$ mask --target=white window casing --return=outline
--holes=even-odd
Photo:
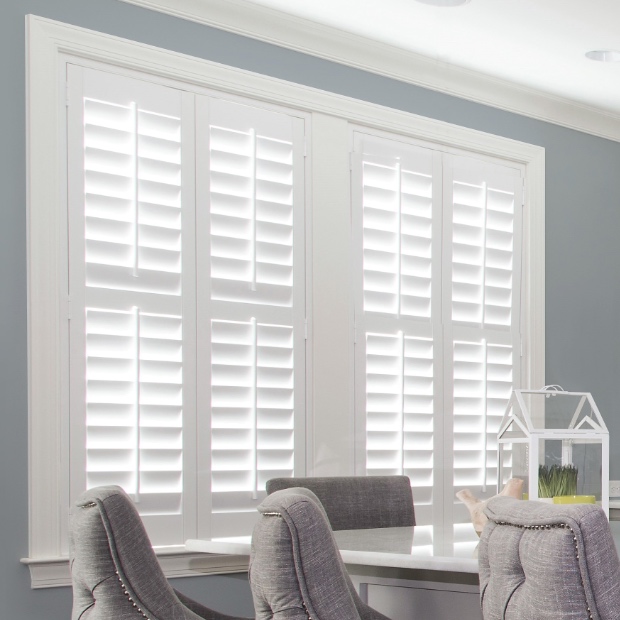
[[[195,327],[183,325],[180,346],[185,374],[193,346],[197,376],[195,405],[185,393],[182,400],[183,416],[195,409],[197,434],[204,438],[203,449],[195,452],[196,470],[183,475],[184,486],[211,488],[211,421],[198,403],[211,403],[212,369],[218,368],[218,382],[230,377],[205,346],[213,330],[231,326],[248,336],[256,329],[256,340],[240,347],[255,348],[256,356],[250,365],[227,370],[246,379],[249,374],[270,382],[274,375],[291,376],[286,354],[278,356],[282,365],[277,367],[258,341],[263,326],[277,326],[277,354],[286,351],[284,333],[292,327],[294,342],[308,334],[312,340],[294,352],[293,379],[296,400],[322,403],[315,412],[311,406],[298,427],[308,431],[305,440],[295,431],[295,468],[300,457],[308,473],[354,474],[353,451],[330,429],[353,427],[353,340],[362,337],[360,326],[354,326],[352,294],[346,287],[357,272],[347,255],[352,241],[348,208],[350,127],[363,128],[366,134],[389,132],[433,150],[472,151],[484,158],[501,158],[522,166],[526,179],[523,216],[521,367],[523,385],[538,386],[544,376],[544,149],[534,146],[406,113],[34,16],[29,16],[27,77],[28,163],[28,283],[30,526],[29,564],[34,588],[70,584],[63,543],[71,491],[65,483],[70,433],[63,414],[68,410],[68,318],[79,314],[73,299],[68,300],[66,159],[67,141],[63,119],[67,98],[65,89],[67,64],[103,70],[183,91],[181,114],[195,117],[195,130],[184,133],[191,123],[182,124],[182,144],[194,141],[195,164],[181,170],[182,179],[196,174],[192,184],[196,195],[183,196],[184,206],[195,207],[195,228],[200,238],[195,247],[195,265],[211,261],[209,210],[201,207],[210,201],[209,135],[210,109],[201,99],[227,99],[240,105],[256,99],[256,108],[293,112],[292,117],[303,118],[313,142],[301,148],[309,156],[319,152],[329,163],[298,161],[306,176],[305,238],[293,243],[293,251],[313,258],[305,263],[305,284],[292,295],[304,295],[306,308],[311,308],[313,299],[330,302],[311,313],[307,325],[301,317],[290,319],[286,307],[250,302],[251,312],[242,311],[243,304],[230,299],[212,301],[210,274],[196,280]],[[429,317],[413,317],[402,330],[403,382],[428,390]],[[178,576],[213,571],[226,572],[244,570],[244,562],[223,558],[187,558],[177,546],[158,551],[168,574]],[[196,528],[199,536],[210,536],[210,497],[196,502],[195,517],[186,519],[186,531]],[[268,444],[285,429],[253,427],[246,430]],[[432,379],[435,404],[445,399],[444,378],[434,366]],[[432,333],[433,354],[453,345]],[[424,369],[426,386],[410,377],[410,367]],[[256,420],[262,412],[257,393],[268,385],[256,383],[250,388],[256,392]],[[416,505],[416,513],[432,519],[432,508]],[[443,460],[443,449],[433,433],[435,457]],[[194,448],[183,443],[183,459],[190,458]],[[229,315],[214,313],[218,305],[227,303]],[[385,334],[378,316],[372,334]],[[141,345],[135,331],[124,340]],[[138,373],[146,384],[151,365]],[[256,442],[249,450],[257,459],[261,450]],[[431,320],[440,320],[440,315],[431,303]],[[224,429],[217,441],[227,441],[229,429]],[[182,244],[181,258],[185,261],[190,250]],[[425,471],[417,482],[422,496]],[[304,395],[297,388],[309,379]],[[166,318],[180,315],[167,309]],[[272,470],[283,471],[282,460]],[[397,350],[392,339],[387,351]],[[459,333],[459,342],[471,342]],[[91,322],[96,331],[103,323]]]

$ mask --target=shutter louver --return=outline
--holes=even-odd
[[[454,349],[454,487],[493,486],[497,483],[497,433],[513,387],[513,351],[510,345],[493,345],[482,340],[473,342],[455,341]]]
[[[84,342],[83,360],[74,359],[74,378],[85,383],[82,389],[76,382],[74,404],[85,406],[85,480],[74,487],[113,484],[123,487],[134,500],[155,545],[182,544],[184,516],[183,429],[188,383],[184,338],[188,338],[183,297],[183,269],[182,226],[185,218],[182,201],[182,96],[180,91],[89,69],[78,70],[83,119],[80,127],[82,191],[71,214],[70,244],[74,259],[71,284],[72,297],[80,302],[82,316],[71,321],[76,342]]]
[[[476,323],[482,325],[508,327],[512,325],[514,254],[515,198],[515,175],[506,173],[506,169],[490,165],[474,167],[464,163],[459,166],[458,159],[453,171],[452,200],[453,217],[452,262],[452,319],[457,322]]]
[[[87,287],[177,295],[181,294],[181,203],[180,118],[173,118],[137,109],[134,105],[129,107],[85,99],[84,106],[84,131],[86,273]]]
[[[293,476],[293,431],[294,427],[293,394],[294,383],[293,368],[293,336],[291,327],[259,324],[254,321],[243,323],[212,321],[212,472],[214,492],[241,491],[255,493],[264,489],[266,481],[272,477]]]
[[[290,119],[284,116],[275,123],[270,117],[267,123],[261,123],[261,116],[276,114],[263,112],[257,119],[252,118],[252,108],[229,103],[235,110],[222,110],[223,104],[217,101],[211,105],[210,149],[211,259],[212,299],[217,300],[254,303],[291,307],[293,302],[293,147]],[[222,125],[228,121],[232,126]]]
[[[406,337],[401,333],[395,336],[382,334],[366,334],[366,340],[367,474],[372,475],[404,474],[409,476],[414,490],[416,505],[432,505],[433,469],[433,367],[434,365],[432,340]]]
[[[91,309],[86,310],[87,399],[86,410],[87,438],[87,487],[117,483],[133,496],[142,514],[178,514],[181,510],[182,478],[182,317],[140,314],[137,309],[131,312],[115,312]]]
[[[363,194],[363,237],[364,311],[427,318],[431,316],[432,156],[431,152],[424,149],[406,149],[401,145],[394,144],[392,156],[374,154],[390,152],[386,141],[366,141],[362,164]]]

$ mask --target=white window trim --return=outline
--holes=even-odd
[[[66,205],[62,178],[64,143],[61,129],[63,123],[53,102],[61,101],[64,78],[60,73],[65,55],[106,63],[290,107],[313,113],[313,144],[319,145],[319,137],[329,138],[329,149],[316,146],[313,176],[309,184],[313,202],[313,227],[315,240],[333,224],[329,216],[335,199],[349,201],[348,122],[514,161],[525,165],[526,177],[524,235],[528,258],[524,265],[524,333],[530,334],[523,355],[530,360],[525,369],[525,387],[542,386],[544,373],[544,149],[535,146],[314,89],[31,15],[27,18],[27,130],[28,310],[30,558],[24,560],[35,574],[38,568],[58,566],[61,574],[67,564],[58,554],[61,525],[61,460],[68,453],[61,431],[62,405],[65,400],[61,379],[68,363],[62,347],[68,309],[59,286],[66,277],[66,266],[58,250],[65,235]],[[321,466],[313,464],[313,445],[325,440],[326,423],[312,416],[313,402],[318,412],[328,397],[331,408],[350,413],[337,422],[343,427],[330,434],[337,437],[340,430],[351,431],[351,439],[338,472],[353,473],[353,302],[345,293],[336,308],[350,325],[350,331],[336,339],[343,344],[340,361],[347,363],[348,381],[335,396],[324,389],[334,384],[330,368],[315,368],[308,377],[308,474],[321,474]],[[309,330],[314,355],[333,346],[332,312],[315,312]],[[318,309],[321,302],[317,286],[326,276],[328,256],[307,265],[308,302]],[[218,558],[204,558],[205,572],[223,572]],[[343,153],[336,161],[319,163],[319,153],[331,156],[334,152]],[[328,185],[321,174],[340,174],[336,187]],[[54,577],[47,572],[45,585],[38,581],[38,587],[53,585]]]
[[[411,84],[565,127],[620,142],[618,115],[534,88],[525,86],[453,64],[438,61],[425,55],[288,13],[274,8],[243,0],[120,0],[127,3],[230,32]]]

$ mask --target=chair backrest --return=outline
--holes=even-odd
[[[415,525],[415,517],[412,492],[409,478],[405,476],[349,476],[339,477],[276,478],[267,481],[266,488],[268,494],[287,488],[300,487],[309,489],[317,496],[324,508],[333,530],[360,529],[411,526]]]
[[[189,599],[182,602],[171,587],[162,571],[140,517],[132,501],[119,486],[96,487],[82,495],[72,512],[70,524],[70,563],[73,586],[73,603],[72,620],[140,620],[146,618],[150,620],[199,620],[203,618],[229,618],[218,614]]]
[[[518,500],[506,497],[497,497],[489,501],[485,511],[489,519],[482,533],[479,549],[479,562],[481,602],[484,620],[548,620],[571,619],[618,620],[620,616],[620,563],[607,518],[600,507],[593,505],[550,505],[542,502]]]
[[[388,620],[363,603],[355,591],[346,571],[325,514],[318,499],[306,488],[292,488],[276,492],[268,496],[258,508],[261,515],[253,531],[249,576],[256,613],[256,620]]]

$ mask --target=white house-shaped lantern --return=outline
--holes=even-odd
[[[539,466],[572,465],[577,469],[577,495],[594,496],[597,503],[609,514],[609,433],[592,395],[586,392],[568,392],[557,386],[548,386],[540,390],[513,390],[498,432],[498,487],[502,488],[509,478],[521,478],[524,482],[524,492],[532,499],[539,499]]]

